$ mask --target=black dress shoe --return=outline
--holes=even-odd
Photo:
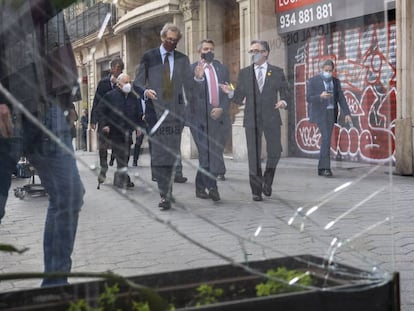
[[[261,195],[253,195],[253,201],[263,201],[263,199]]]
[[[263,184],[263,189],[262,191],[265,196],[270,197],[272,193],[272,188],[271,186],[267,184]]]
[[[170,209],[171,207],[171,202],[165,198],[162,198],[159,204],[158,203],[158,207],[159,207],[161,211],[165,211]]]
[[[209,194],[203,189],[196,189],[196,197],[199,198],[203,199],[207,199],[209,198]]]
[[[328,177],[332,177],[333,175],[331,170],[329,169],[318,169],[318,174],[319,176]]]
[[[209,191],[209,192],[208,196],[215,202],[220,200],[220,196],[217,189],[215,188],[211,188]]]
[[[100,183],[104,183],[104,182],[106,178],[106,171],[102,170],[101,170],[98,176],[98,182]]]
[[[114,164],[114,158],[111,158],[109,162],[109,166],[113,166]]]
[[[183,176],[175,176],[174,181],[176,183],[185,183],[187,180],[187,178]]]
[[[131,164],[135,167],[137,167],[137,161],[133,161],[133,164]]]
[[[225,181],[225,177],[224,174],[218,174],[217,176],[217,180],[224,181]]]

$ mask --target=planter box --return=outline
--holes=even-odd
[[[195,310],[206,311],[265,311],[269,310],[298,311],[347,311],[351,310],[376,311],[400,311],[399,300],[399,286],[398,273],[394,274],[393,279],[379,283],[361,285],[358,275],[369,275],[368,273],[348,266],[336,264],[334,270],[328,272],[324,267],[324,259],[303,254],[302,256],[278,258],[261,261],[250,262],[249,267],[263,272],[280,267],[285,267],[290,270],[296,270],[309,271],[322,277],[314,278],[312,286],[321,289],[315,289],[263,297],[255,297],[255,285],[265,281],[262,277],[247,273],[244,269],[228,265],[161,273],[139,276],[129,278],[135,282],[153,288],[164,298],[175,305],[177,311],[181,310],[191,311]],[[91,304],[97,301],[106,281],[94,281],[53,288],[28,290],[4,293],[0,293],[0,310],[66,310],[69,302],[84,299]],[[195,289],[202,284],[209,284],[217,288],[223,288],[225,294],[222,302],[200,307],[186,307],[190,301],[194,299]],[[121,287],[119,298],[129,295],[127,288]]]

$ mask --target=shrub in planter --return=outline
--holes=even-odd
[[[151,288],[165,300],[157,309],[151,306],[151,311],[170,311],[173,304],[176,311],[182,310],[189,311],[249,311],[256,310],[265,311],[269,310],[310,311],[346,311],[353,310],[376,311],[399,311],[398,273],[394,279],[385,279],[364,271],[340,264],[334,264],[333,267],[327,266],[324,259],[306,255],[249,262],[242,266],[237,264],[159,273],[132,277],[128,280],[146,287]],[[82,299],[92,307],[99,307],[99,295],[105,291],[105,281],[93,281],[95,282],[80,283],[62,287],[22,291],[11,293],[0,293],[0,310],[12,310],[29,306],[31,310],[67,310],[69,303]],[[290,283],[289,288],[299,288],[305,286],[305,290],[267,296],[257,297],[257,284],[262,284],[259,288],[261,294],[265,291],[263,286],[274,287],[269,281],[275,279],[274,275],[265,277],[266,272],[272,269],[280,275],[286,274]],[[122,302],[114,307],[123,310],[134,310],[134,303],[125,304],[124,300],[131,299],[136,303],[141,302],[143,308],[148,300],[141,293],[134,291],[127,284],[120,283],[116,297]],[[308,273],[311,277],[311,286],[299,282],[307,280]],[[291,270],[296,270],[300,274],[292,274]],[[201,300],[211,303],[204,306]],[[276,270],[284,266],[287,270]],[[146,297],[151,297],[147,289]],[[200,298],[198,308],[196,298]]]

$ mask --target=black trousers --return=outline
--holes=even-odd
[[[255,128],[253,127],[245,128],[248,155],[249,173],[249,179],[251,190],[253,195],[261,195],[264,181],[268,186],[272,185],[276,168],[279,161],[282,150],[281,141],[281,135],[280,126],[273,128],[269,128],[259,126]],[[262,147],[262,137],[264,133],[266,144],[267,158],[264,176],[262,173],[261,157]]]

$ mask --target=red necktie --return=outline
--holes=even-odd
[[[210,102],[213,107],[218,107],[219,102],[218,101],[218,94],[217,83],[215,73],[211,65],[207,63],[207,67],[209,71],[210,81],[210,93],[211,95]]]

